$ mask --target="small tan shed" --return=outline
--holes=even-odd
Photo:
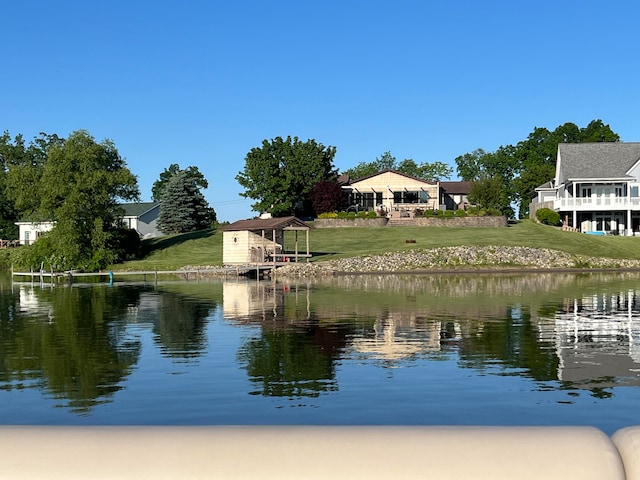
[[[309,245],[309,232],[310,226],[295,216],[276,218],[241,220],[221,228],[223,232],[223,265],[249,265],[285,263],[289,261],[297,261],[301,258],[310,258]],[[293,232],[295,237],[289,245],[293,244],[293,251],[285,252],[285,232]],[[300,230],[305,232],[305,253],[300,253],[299,234]]]

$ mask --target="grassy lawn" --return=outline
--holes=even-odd
[[[315,261],[407,250],[463,245],[474,246],[499,245],[508,246],[525,246],[558,250],[570,253],[598,257],[640,259],[640,237],[594,236],[564,231],[525,220],[511,224],[508,228],[434,227],[395,227],[311,229],[310,234],[310,247]],[[171,270],[186,266],[222,265],[222,233],[211,230],[188,234],[165,237],[144,241],[145,250],[149,253],[141,260],[127,262],[113,267],[114,270]],[[293,250],[293,238],[286,234],[285,249]],[[304,245],[304,234],[299,239],[299,244]],[[407,244],[406,240],[416,240]]]

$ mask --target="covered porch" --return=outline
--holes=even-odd
[[[257,266],[264,265],[278,266],[311,258],[309,236],[309,231],[312,227],[297,217],[289,216],[290,217],[260,219],[240,220],[222,228],[223,234],[223,264],[232,266],[243,265]],[[304,238],[301,238],[300,232],[304,232]]]

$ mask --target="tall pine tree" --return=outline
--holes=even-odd
[[[167,183],[162,196],[160,211],[158,219],[158,226],[164,234],[185,233],[210,228],[216,220],[216,215],[214,210],[208,203],[201,192],[200,188],[186,170],[180,170],[173,175]]]

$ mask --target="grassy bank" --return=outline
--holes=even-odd
[[[572,254],[621,259],[640,259],[640,237],[594,236],[562,231],[526,220],[512,224],[506,228],[472,228],[400,227],[314,229],[310,231],[310,247],[314,256],[312,261],[318,261],[406,250],[465,245],[470,246],[526,246],[536,248],[548,248]],[[143,259],[115,266],[113,270],[171,270],[186,266],[222,265],[222,232],[206,231],[148,240],[144,242],[146,254]],[[284,247],[294,249],[291,244]],[[407,240],[416,241],[408,244]]]

